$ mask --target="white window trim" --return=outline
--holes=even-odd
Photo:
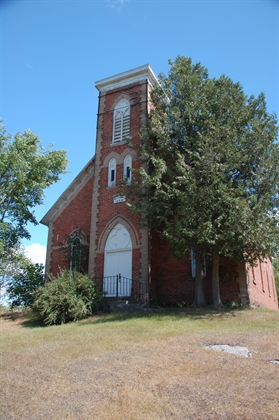
[[[129,184],[131,183],[132,177],[132,156],[128,154],[127,154],[124,159],[123,172],[123,179]],[[129,169],[129,178],[127,175],[128,167]]]
[[[116,185],[116,160],[117,159],[114,158],[110,159],[108,167],[108,187],[115,187]]]

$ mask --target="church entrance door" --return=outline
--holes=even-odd
[[[121,224],[119,222],[110,233],[106,242],[105,248],[104,265],[104,292],[106,292],[106,296],[131,296],[132,258],[132,244],[130,235],[126,228]]]

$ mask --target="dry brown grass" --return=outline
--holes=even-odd
[[[12,319],[2,316],[0,320],[2,389],[1,400],[1,420],[20,419],[36,420],[41,419],[153,420],[174,419],[183,420],[279,419],[279,365],[270,363],[270,360],[279,359],[279,311],[257,310],[214,311],[210,310],[181,309],[167,311],[159,314],[147,313],[99,316],[76,323],[55,327],[43,327],[31,320],[25,315]],[[252,354],[251,358],[243,358],[225,353],[219,353],[203,347],[212,344],[225,344],[246,346]]]

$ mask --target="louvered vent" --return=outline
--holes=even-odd
[[[114,113],[114,124],[113,139],[113,143],[124,141],[130,134],[130,106],[129,102],[125,99],[122,99],[117,105],[115,108]]]
[[[122,139],[122,120],[121,115],[117,114],[119,115],[115,118],[114,133],[114,142],[120,142]]]
[[[126,113],[123,117],[123,129],[122,138],[124,141],[125,137],[128,137],[130,133],[130,117],[129,113],[127,116]]]

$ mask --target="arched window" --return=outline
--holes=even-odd
[[[112,142],[115,143],[123,141],[125,141],[125,138],[129,137],[130,133],[130,106],[129,102],[125,99],[121,99],[117,104],[114,110],[114,118],[113,133],[113,137]]]
[[[123,168],[124,170],[123,177],[129,185],[131,183],[132,175],[132,158],[129,154],[125,156],[124,161],[124,166]]]
[[[111,187],[115,186],[116,184],[116,159],[112,158],[109,162],[108,169],[108,186]]]
[[[71,254],[70,269],[73,271],[77,271],[79,272],[81,268],[81,242],[79,238],[75,238],[72,242],[71,247]]]

